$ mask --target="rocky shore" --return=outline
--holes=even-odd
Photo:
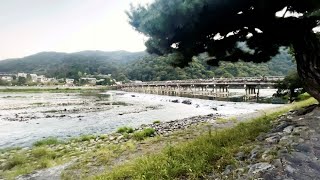
[[[314,180],[319,179],[320,175],[320,111],[320,107],[311,106],[303,110],[295,111],[290,111],[289,113],[279,116],[276,121],[273,122],[273,127],[271,131],[257,137],[255,142],[251,143],[253,149],[249,152],[238,152],[235,156],[236,161],[234,165],[227,165],[224,172],[220,174],[210,175],[210,178],[219,179],[251,179],[280,180],[284,179],[293,180]]]
[[[219,117],[219,115],[217,114],[208,114],[210,115],[202,116],[197,116],[189,118],[185,118],[183,119],[166,122],[163,122],[145,125],[140,125],[142,126],[136,129],[137,130],[142,130],[146,128],[151,128],[155,130],[155,135],[158,135],[169,136],[171,132],[172,133],[178,130],[182,130],[190,127],[191,126],[196,125],[202,123],[210,122],[215,120],[215,119]]]

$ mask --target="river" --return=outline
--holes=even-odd
[[[36,141],[48,137],[56,137],[64,139],[78,136],[84,134],[105,134],[115,132],[117,128],[124,126],[137,127],[143,124],[149,124],[158,119],[163,122],[191,117],[195,116],[213,114],[219,116],[227,117],[255,112],[262,109],[280,106],[279,105],[250,103],[242,102],[228,102],[167,96],[135,93],[131,93],[116,91],[108,91],[100,95],[96,95],[73,93],[0,93],[0,148],[20,146],[29,146]],[[193,103],[190,105],[180,103],[184,100],[189,100]],[[177,99],[179,103],[171,102]]]

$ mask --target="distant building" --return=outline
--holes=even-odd
[[[19,73],[18,72],[17,77],[22,77],[27,78],[27,73]]]
[[[43,75],[39,75],[38,77],[37,75],[37,79],[36,82],[40,82],[43,83],[47,81],[47,78]]]
[[[72,79],[66,79],[66,85],[74,85],[74,81],[76,80]]]
[[[32,81],[33,82],[37,82],[38,78],[38,75],[36,74],[30,74]]]
[[[44,78],[44,80],[43,78],[41,82],[44,83],[58,83],[58,79],[57,81],[56,78]]]
[[[1,80],[5,81],[10,82],[13,80],[13,77],[9,76],[3,76],[2,75]]]
[[[133,81],[133,83],[138,84],[138,83],[142,83],[142,81]]]
[[[97,83],[105,81],[105,79],[100,79],[96,81]]]
[[[91,85],[96,85],[97,81],[97,79],[95,78],[81,78],[82,83],[83,81],[86,82]]]

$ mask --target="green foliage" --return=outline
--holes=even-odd
[[[144,129],[142,131],[138,131],[133,134],[133,138],[136,140],[140,140],[138,141],[145,139],[146,137],[150,137],[154,136],[155,132],[156,131],[152,128],[148,128]]]
[[[225,62],[221,62],[219,67],[212,67],[206,64],[207,55],[203,54],[193,59],[189,66],[184,68],[174,67],[171,66],[172,61],[174,61],[174,57],[170,56],[162,57],[147,57],[143,59],[133,63],[125,69],[127,73],[129,79],[133,80],[152,81],[178,80],[193,79],[204,79],[216,77],[236,77],[271,76],[276,76],[287,75],[288,71],[292,69],[296,68],[291,55],[289,55],[287,49],[281,48],[280,51],[281,53],[273,58],[270,62],[258,64],[252,63],[239,62],[235,63]]]
[[[219,61],[225,60],[234,62],[240,60],[258,62],[266,62],[273,56],[277,54],[280,46],[290,46],[295,40],[304,36],[304,32],[311,32],[312,28],[318,25],[319,16],[311,15],[314,12],[318,11],[320,7],[320,2],[315,0],[299,1],[278,1],[262,0],[258,1],[244,0],[231,0],[227,1],[213,0],[197,0],[191,1],[177,0],[173,1],[165,0],[157,0],[147,6],[142,6],[132,7],[128,14],[130,24],[138,31],[146,35],[149,39],[145,44],[149,52],[161,55],[173,53],[176,58],[175,64],[179,66],[185,66],[192,61],[192,57],[204,52],[208,52],[213,58],[208,59],[211,65],[218,65]],[[277,12],[285,8],[288,8],[289,13],[295,12],[301,13],[305,16],[288,18],[275,16]]]
[[[18,77],[17,85],[25,85],[27,81],[28,80],[24,77]]]
[[[9,158],[4,167],[4,170],[9,170],[15,167],[16,166],[22,165],[22,164],[26,163],[27,159],[24,155],[18,154],[13,155],[11,158]]]
[[[0,78],[0,86],[6,86],[10,85],[10,82],[5,81]]]
[[[297,100],[299,101],[303,101],[308,99],[311,98],[310,94],[306,93],[304,93],[299,95],[298,94]]]
[[[39,158],[43,158],[43,157],[51,159],[54,159],[56,156],[56,154],[51,150],[47,148],[43,147],[37,147],[33,149],[32,149],[31,153],[34,157]]]
[[[77,139],[82,142],[83,141],[91,141],[89,140],[94,139],[97,137],[94,135],[82,135]]]
[[[133,133],[134,132],[133,128],[129,127],[120,127],[119,129],[118,127],[117,133],[122,133],[120,134],[129,133]]]
[[[62,142],[58,140],[59,139],[52,137],[50,137],[36,142],[32,145],[36,146],[40,146],[51,145],[56,145],[62,143]]]
[[[297,98],[298,96],[299,95],[304,92],[303,87],[303,83],[299,77],[297,72],[295,71],[291,71],[285,78],[283,81],[278,82],[275,86],[275,88],[279,89],[277,91],[277,96],[283,97],[288,96],[289,96],[290,103],[291,102]]]
[[[160,120],[157,120],[153,121],[153,124],[160,124],[162,122]]]

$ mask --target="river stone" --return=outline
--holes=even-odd
[[[229,175],[232,171],[233,169],[234,171],[234,166],[230,165],[227,165],[223,173],[225,175]]]
[[[268,143],[272,144],[280,142],[279,141],[279,137],[277,136],[273,136],[265,139]]]
[[[109,136],[109,140],[112,141],[116,139],[117,138],[113,136]]]
[[[285,170],[286,171],[290,173],[294,173],[296,170],[292,167],[290,165],[286,165]]]
[[[291,133],[293,131],[294,127],[295,126],[289,126],[285,128],[284,128],[283,132],[287,133]]]
[[[189,100],[183,100],[182,103],[185,104],[191,105],[193,103]]]
[[[308,128],[304,126],[302,126],[294,128],[292,132],[295,134],[301,134],[299,133],[308,129]]]
[[[284,136],[280,139],[279,143],[282,144],[286,144],[284,145],[291,144],[293,141],[291,134],[290,136]]]
[[[252,174],[256,174],[260,172],[263,172],[267,170],[273,169],[276,168],[272,165],[268,163],[256,163],[258,164],[251,165],[250,164],[248,173],[252,175]]]
[[[260,147],[258,146],[256,147],[251,151],[250,156],[251,154],[250,159],[254,159],[258,156]]]
[[[245,160],[246,157],[244,152],[238,152],[235,157],[237,160],[241,161]]]
[[[282,167],[282,163],[280,159],[274,159],[272,162],[272,164],[276,167]]]

